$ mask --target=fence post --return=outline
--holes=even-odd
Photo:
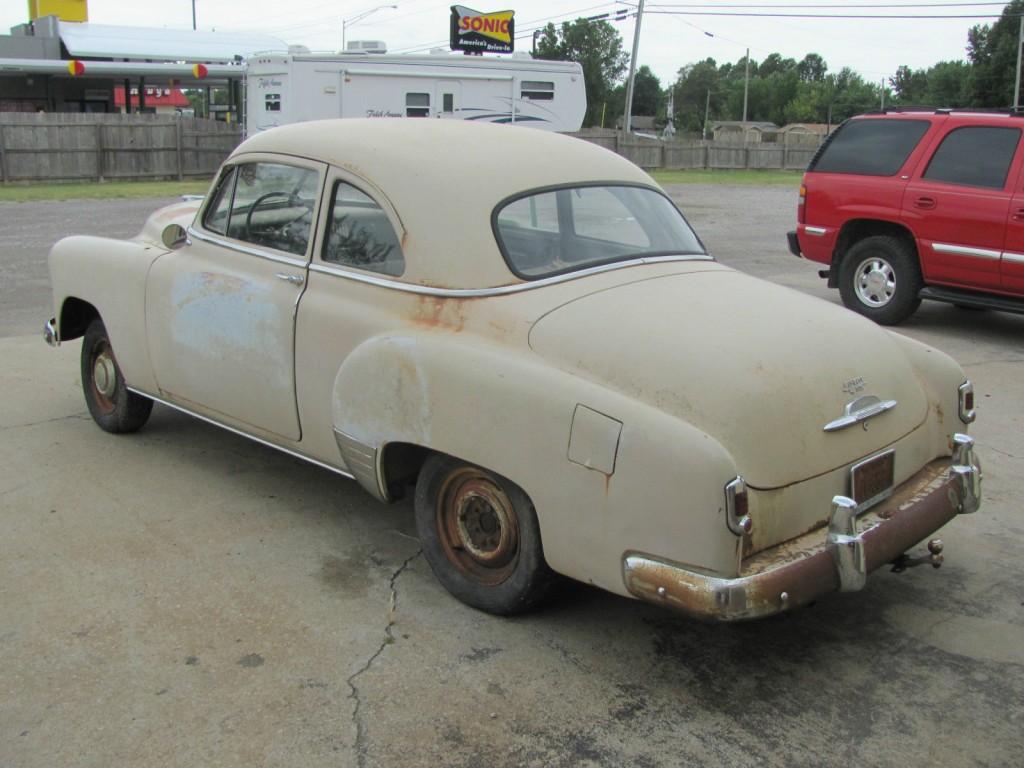
[[[8,172],[6,160],[5,131],[3,125],[0,125],[0,181],[5,184],[8,182]]]
[[[176,151],[178,181],[183,181],[183,164],[182,147],[183,131],[181,121],[179,118],[175,123]]]
[[[102,183],[104,180],[104,148],[103,123],[99,122],[96,125],[96,135],[97,157],[96,163],[98,182]]]

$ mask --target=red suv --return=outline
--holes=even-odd
[[[898,109],[858,116],[845,122],[828,138],[811,161],[800,189],[797,231],[788,233],[790,252],[830,266],[818,273],[839,289],[844,305],[883,324],[897,324],[911,315],[925,298],[966,306],[1024,313],[1024,153],[1020,149],[1024,115],[1017,113],[988,113],[947,110]]]

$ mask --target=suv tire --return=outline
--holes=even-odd
[[[914,313],[920,304],[919,291],[924,286],[914,249],[904,240],[894,236],[878,235],[861,239],[847,251],[840,265],[839,286],[842,301],[846,307],[884,325],[898,324]]]

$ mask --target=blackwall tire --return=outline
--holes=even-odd
[[[128,391],[104,326],[100,319],[96,318],[89,325],[84,336],[81,354],[81,374],[84,397],[90,413],[97,424],[107,432],[116,433],[134,432],[141,428],[149,418],[153,404],[152,400]]]
[[[506,479],[484,469],[444,455],[435,454],[426,461],[418,477],[415,496],[416,523],[425,558],[442,585],[459,600],[479,610],[498,615],[510,615],[531,610],[542,602],[555,578],[544,560],[539,527],[532,503],[520,488]]]
[[[919,295],[923,282],[914,249],[904,240],[893,236],[879,235],[862,239],[848,250],[841,263],[839,285],[841,297],[845,306],[883,325],[898,324],[914,313],[921,303]]]

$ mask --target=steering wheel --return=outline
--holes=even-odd
[[[259,196],[250,207],[245,219],[244,229],[246,240],[252,237],[252,218],[257,209],[265,201],[277,197],[283,198],[290,203],[298,199],[293,193],[287,193],[280,191],[272,191]],[[294,218],[275,227],[278,231],[282,231],[287,227],[296,221],[307,215],[310,211],[308,207],[304,206],[305,210],[300,214]]]

